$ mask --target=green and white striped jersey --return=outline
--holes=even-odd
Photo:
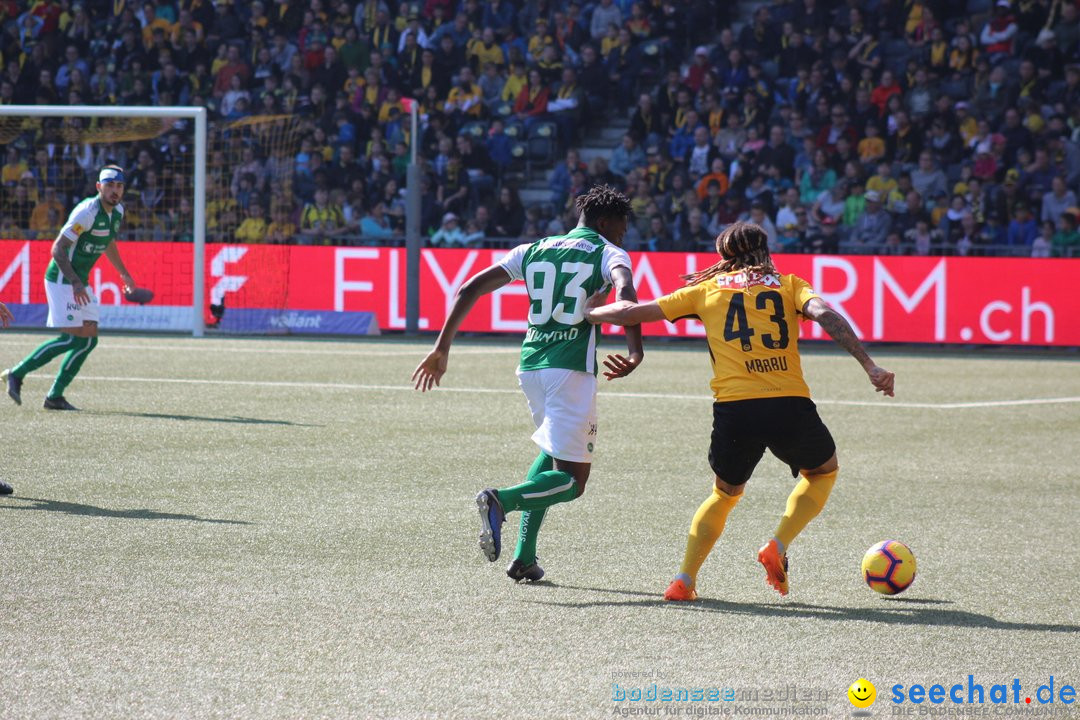
[[[514,248],[500,263],[513,280],[524,280],[530,301],[528,327],[522,347],[519,369],[524,371],[548,368],[561,368],[597,374],[595,351],[600,328],[584,319],[585,303],[588,297],[602,289],[611,288],[613,269],[622,265],[632,271],[629,255],[590,228],[578,227],[566,235],[550,237]]]
[[[99,195],[82,200],[72,211],[60,233],[76,242],[68,250],[68,255],[74,270],[84,284],[88,283],[91,269],[108,246],[117,236],[124,211],[122,205],[118,204],[111,214],[106,214],[101,204]],[[64,284],[68,282],[53,259],[46,269],[45,277],[47,281]]]

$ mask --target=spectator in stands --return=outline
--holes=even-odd
[[[386,206],[381,202],[376,202],[369,213],[363,217],[360,224],[360,233],[364,242],[371,243],[393,239],[396,235],[386,214]]]
[[[873,252],[883,247],[892,225],[891,218],[882,206],[882,199],[878,191],[869,190],[865,191],[865,209],[855,222],[850,239],[854,242],[862,245],[865,251]]]
[[[934,197],[938,194],[946,190],[946,178],[944,173],[935,166],[933,155],[929,150],[923,150],[919,156],[918,167],[912,171],[910,175],[912,186],[924,198]]]
[[[1052,256],[1052,248],[1053,238],[1056,232],[1056,228],[1052,222],[1046,222],[1041,225],[1039,234],[1032,243],[1030,257],[1047,258]]]
[[[1006,243],[1010,246],[1027,248],[1031,247],[1039,232],[1038,224],[1029,211],[1028,204],[1021,200],[1016,202],[1012,219],[1008,225]]]
[[[267,229],[266,236],[266,241],[275,244],[284,244],[294,242],[298,230],[295,224],[290,218],[288,209],[284,204],[279,204],[273,208],[271,212],[272,220]]]
[[[1044,194],[1042,198],[1042,205],[1041,220],[1053,222],[1059,230],[1063,229],[1063,219],[1068,209],[1077,206],[1076,194],[1066,186],[1065,179],[1059,175],[1052,178],[1050,191]]]
[[[539,70],[529,70],[527,83],[520,91],[515,101],[513,109],[516,118],[524,124],[526,131],[530,130],[546,116],[550,94],[547,86],[542,80]]]
[[[319,188],[314,191],[313,201],[304,206],[300,218],[300,240],[302,244],[330,244],[331,239],[340,236],[346,232],[345,218],[341,207],[330,203],[329,192],[325,189]]]
[[[700,125],[693,128],[693,145],[685,151],[683,158],[683,164],[690,176],[695,181],[709,174],[714,161],[719,159],[719,153],[715,146],[711,145],[708,128]]]
[[[3,214],[13,219],[17,227],[24,228],[29,228],[35,202],[31,197],[29,191],[30,184],[19,181],[15,186],[13,190],[9,188],[6,193],[7,197],[3,207]]]
[[[821,193],[833,187],[836,182],[836,173],[828,164],[828,158],[826,152],[820,148],[813,154],[813,165],[803,173],[800,188],[801,201],[805,204],[813,204]]]
[[[992,63],[999,63],[1013,53],[1013,39],[1019,31],[1011,11],[1011,3],[1007,0],[997,0],[994,4],[994,13],[990,21],[985,24],[980,35],[980,40],[988,57]]]
[[[464,245],[465,235],[459,224],[459,217],[450,211],[443,216],[441,226],[429,239],[429,244],[436,247],[460,247]]]
[[[245,212],[245,217],[235,232],[235,237],[238,241],[246,243],[264,243],[267,236],[268,225],[264,215],[264,210],[261,204],[257,202],[249,203]]]
[[[437,203],[444,211],[463,212],[469,205],[471,187],[468,172],[464,167],[460,156],[456,150],[450,152],[444,170],[439,178],[436,194]]]
[[[623,135],[620,145],[613,150],[611,160],[609,164],[611,171],[625,178],[633,169],[645,165],[646,157],[635,137],[631,132]]]
[[[612,0],[600,0],[599,5],[594,8],[590,24],[590,35],[594,41],[599,42],[607,32],[611,24],[619,28],[622,24],[622,12],[618,6],[614,4]]]
[[[499,198],[492,215],[492,230],[497,237],[517,238],[521,233],[525,222],[525,212],[516,190],[509,186],[505,186],[500,190]]]
[[[250,77],[251,71],[250,66],[242,60],[239,47],[235,45],[228,45],[226,51],[226,60],[217,71],[213,89],[216,95],[223,95],[232,87],[232,80],[233,76],[239,76],[241,81],[245,81]],[[222,4],[218,8],[227,8],[230,6]]]

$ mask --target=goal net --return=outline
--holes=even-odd
[[[0,147],[4,147],[0,196],[0,299],[10,305],[18,326],[39,327],[45,324],[47,307],[42,280],[51,256],[51,244],[77,202],[96,194],[95,183],[100,167],[113,163],[125,169],[124,217],[118,238],[121,256],[138,285],[154,291],[155,299],[145,306],[131,304],[122,297],[120,278],[107,259],[96,263],[88,283],[101,302],[101,327],[117,329],[203,333],[205,180],[206,112],[200,108],[164,108],[0,106]]]

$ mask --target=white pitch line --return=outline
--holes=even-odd
[[[266,387],[372,391],[414,391],[412,384],[394,385],[285,381],[225,380],[210,379],[101,376],[81,376],[77,379],[87,381],[144,383]],[[1080,396],[949,403],[921,403],[886,400],[870,401],[815,399],[815,404],[860,407],[944,410],[1046,405],[1080,403]],[[599,392],[597,397],[608,398],[712,401],[707,395],[634,392]],[[520,389],[501,388],[440,387],[433,390],[440,392],[482,394],[520,394]],[[36,376],[27,379],[44,381],[52,379],[44,376]]]
[[[422,359],[431,345],[411,350],[372,350],[361,348],[350,350],[283,348],[265,348],[250,346],[224,346],[211,343],[192,345],[170,345],[120,344],[110,342],[99,344],[95,352],[114,350],[139,350],[201,353],[206,351],[255,353],[263,354],[312,355],[351,356],[360,358],[365,357],[384,357],[413,356]],[[452,351],[455,355],[520,354],[520,347],[513,348],[456,348]],[[25,342],[2,340],[0,346],[26,346]]]

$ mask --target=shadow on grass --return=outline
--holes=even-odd
[[[325,426],[301,423],[284,420],[272,420],[234,416],[225,417],[199,416],[176,414],[114,411],[81,411],[85,415],[90,415],[120,417],[128,417],[144,419],[156,419],[184,421],[218,423],[264,425],[275,425],[297,427],[323,427]]]
[[[115,518],[143,520],[178,520],[220,524],[247,525],[254,524],[247,521],[207,518],[194,515],[160,512],[148,509],[136,509],[118,510],[83,504],[44,499],[15,496],[10,496],[4,499],[30,503],[34,505],[19,506],[0,503],[0,510],[38,511],[53,512],[79,516]]]
[[[659,593],[551,584],[564,589],[639,597],[644,599],[565,602],[530,600],[524,602],[575,608],[608,607],[665,607],[680,611],[704,612],[784,618],[804,618],[847,622],[860,621],[888,624],[982,628],[1000,630],[1047,632],[1080,633],[1080,625],[1002,621],[990,616],[966,611],[925,606],[953,604],[947,600],[916,598],[882,598],[895,607],[880,608],[832,607],[793,602],[767,603],[741,603],[707,598],[689,602],[666,602]]]

